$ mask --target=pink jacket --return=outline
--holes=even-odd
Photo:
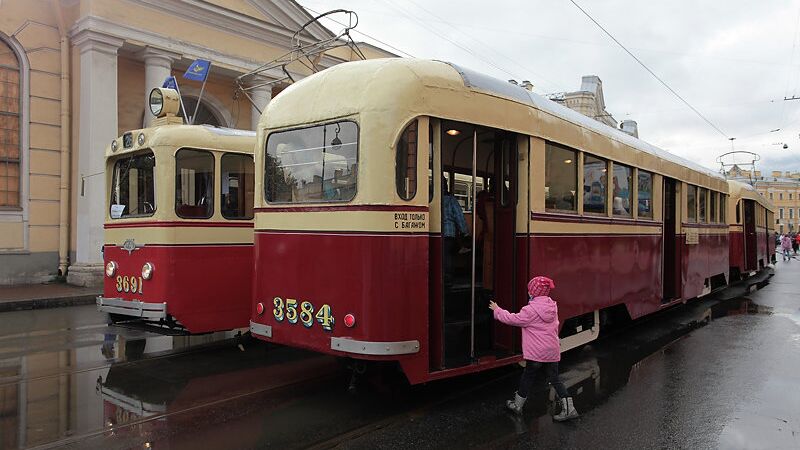
[[[539,296],[534,298],[517,313],[511,313],[499,307],[494,310],[494,318],[503,323],[522,328],[522,341],[523,355],[526,360],[541,362],[555,362],[560,361],[560,343],[558,335],[559,325],[556,302],[546,296]]]
[[[789,235],[784,235],[781,240],[781,245],[782,249],[791,249],[792,247],[792,243],[791,237],[787,236]]]

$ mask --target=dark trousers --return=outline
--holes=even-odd
[[[527,398],[531,387],[534,382],[536,374],[540,368],[544,367],[548,383],[553,386],[559,398],[566,398],[570,396],[559,377],[558,362],[539,362],[526,360],[526,366],[520,380],[519,386],[517,392],[522,397]]]

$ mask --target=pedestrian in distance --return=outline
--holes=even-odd
[[[785,234],[781,236],[781,247],[783,254],[783,261],[789,261],[792,257],[790,251],[792,248],[792,239],[787,235]]]
[[[794,255],[797,255],[798,251],[800,248],[800,233],[796,233],[793,237],[792,242],[793,251]]]
[[[555,390],[561,404],[561,412],[552,418],[558,422],[577,418],[579,415],[567,390],[559,378],[558,364],[561,358],[560,342],[558,335],[559,325],[557,304],[549,295],[551,289],[555,288],[554,282],[547,277],[539,276],[529,280],[528,286],[529,302],[517,313],[512,313],[502,308],[492,300],[488,306],[493,312],[495,319],[505,324],[522,328],[522,339],[523,355],[526,365],[513,399],[507,401],[506,406],[514,413],[521,414],[538,370],[544,368],[548,382]]]

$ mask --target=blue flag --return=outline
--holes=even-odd
[[[174,76],[168,76],[162,85],[162,88],[166,88],[170,89],[177,90],[177,82]]]
[[[189,66],[187,70],[183,76],[184,78],[196,81],[205,81],[208,75],[211,63],[210,61],[205,60],[201,59],[197,59]]]

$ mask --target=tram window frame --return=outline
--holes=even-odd
[[[612,180],[617,180],[613,187],[612,196],[612,212],[613,216],[618,217],[631,218],[633,213],[631,199],[633,191],[633,168],[627,165],[614,162]],[[623,174],[626,174],[627,184],[627,197],[624,198],[616,195],[617,186],[620,182],[618,177]],[[622,207],[622,212],[618,212],[617,205],[617,199],[620,199],[620,203]],[[627,208],[625,208],[624,200],[627,200]],[[620,187],[620,193],[623,191]]]
[[[270,133],[267,137],[263,151],[264,159],[264,178],[262,195],[268,204],[283,205],[350,203],[355,199],[358,194],[358,183],[360,168],[360,126],[355,120],[349,119],[341,119],[325,122],[321,122],[300,127],[290,128]],[[336,199],[332,199],[288,200],[282,201],[271,199],[270,193],[270,188],[273,182],[268,173],[268,162],[275,156],[270,155],[270,144],[272,139],[279,135],[287,133],[338,125],[346,123],[354,124],[355,130],[355,158],[353,166],[355,170],[348,175],[353,177],[353,183],[348,188],[352,187],[352,195],[346,198]],[[273,168],[277,172],[287,166],[276,166]],[[292,190],[289,195],[293,195]]]
[[[694,185],[688,184],[687,185],[686,205],[687,211],[687,221],[691,223],[697,223],[697,195],[698,187]]]
[[[698,217],[698,223],[708,223],[707,199],[707,195],[708,189],[700,187],[698,189]]]
[[[432,121],[429,121],[428,126],[428,170],[429,178],[428,182],[429,188],[429,194],[428,199],[429,203],[432,203],[434,198],[435,193],[434,170],[434,127]]]
[[[609,175],[608,171],[609,163],[607,159],[601,158],[584,152],[583,178],[584,182],[583,184],[584,196],[583,206],[584,214],[604,216],[608,216],[608,199]],[[587,200],[590,196],[587,196],[587,187],[589,193],[593,188],[595,183],[599,184],[603,189],[602,193],[596,196],[602,198],[602,211],[587,211]],[[602,174],[597,181],[592,181],[591,184],[587,185],[587,159],[592,159],[598,162],[602,162],[604,165],[604,169],[600,169]]]
[[[637,182],[638,186],[636,203],[637,207],[637,218],[644,218],[653,219],[653,173],[648,171],[638,170]],[[643,191],[648,193],[649,197],[648,199],[643,199],[641,195]],[[643,182],[644,178],[648,180],[644,184]],[[644,185],[648,189],[642,189]],[[643,204],[645,205],[646,209],[642,208]]]
[[[418,164],[419,119],[413,119],[403,130],[398,137],[396,144],[395,177],[396,190],[399,197],[405,201],[411,201],[416,196],[418,182],[417,178]]]
[[[244,153],[224,152],[220,158],[220,212],[223,218],[230,220],[252,220],[254,217],[254,210],[253,212],[255,189],[255,167],[253,155]],[[223,183],[227,177],[230,189],[230,176],[226,177],[225,166],[226,159],[234,157],[250,160],[251,177],[250,181],[252,189],[250,196],[247,195],[247,191],[246,187],[243,197],[243,205],[238,208],[238,211],[243,211],[246,215],[236,216],[228,215],[224,203],[225,196]],[[237,189],[241,189],[241,177],[237,182]],[[246,177],[247,172],[240,174]]]
[[[215,186],[216,164],[216,158],[213,152],[208,150],[185,147],[175,152],[175,209],[175,213],[178,217],[186,219],[208,219],[214,216],[215,204],[216,191]],[[179,196],[183,193],[180,188],[182,183],[181,170],[179,163],[179,155],[184,152],[190,152],[206,154],[211,157],[211,179],[206,183],[209,195],[205,196],[209,199],[209,204],[206,208],[207,214],[202,216],[198,215],[185,215],[180,212],[181,206],[197,207],[198,205],[185,204]]]
[[[727,223],[727,208],[726,210],[727,202],[727,195],[723,193],[720,193],[719,210],[719,223]]]
[[[550,141],[546,141],[545,146],[545,179],[544,196],[545,210],[552,212],[567,213],[578,214],[578,157],[579,151]],[[572,169],[572,175],[570,179],[572,190],[566,185],[567,189],[562,189],[560,193],[572,192],[571,204],[571,208],[558,207],[564,203],[559,203],[555,196],[550,200],[550,192],[554,181],[550,179],[554,168],[554,164],[564,164],[571,165]],[[568,196],[564,195],[562,200]],[[556,155],[561,152],[561,156]],[[563,178],[556,178],[560,180]]]
[[[157,210],[157,194],[156,169],[157,161],[154,152],[149,149],[135,153],[120,155],[114,162],[112,174],[111,194],[109,198],[110,203],[109,208],[109,215],[113,220],[122,219],[148,217],[153,216]],[[150,167],[150,178],[152,181],[152,209],[149,213],[135,214],[124,214],[124,210],[120,213],[119,217],[115,217],[112,213],[112,207],[115,205],[121,205],[121,203],[114,203],[114,198],[116,194],[115,184],[116,186],[120,164],[124,161],[129,161],[132,163],[134,159],[150,156],[152,159],[152,167]],[[127,169],[129,174],[131,168],[129,163]],[[140,202],[144,205],[148,202]],[[146,180],[146,173],[143,175]],[[136,202],[139,203],[138,197]]]
[[[737,203],[736,208],[736,223],[739,224],[741,223],[741,208],[742,202],[740,199]]]

